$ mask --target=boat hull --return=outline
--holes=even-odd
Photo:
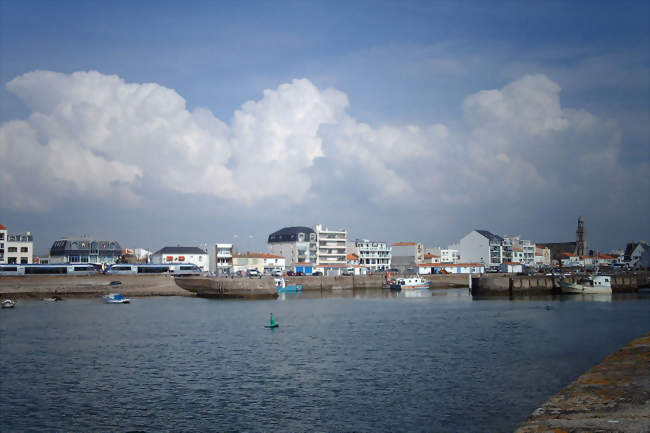
[[[611,287],[597,287],[575,283],[570,283],[560,282],[561,292],[565,294],[612,294],[612,290]]]

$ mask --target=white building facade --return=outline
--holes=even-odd
[[[0,264],[29,264],[33,263],[33,239],[31,233],[27,232],[23,234],[9,234],[7,229],[0,223]]]
[[[229,243],[216,243],[215,246],[215,270],[217,275],[230,275],[233,271],[233,244]]]
[[[333,230],[326,228],[319,224],[315,228],[317,244],[317,256],[316,264],[321,265],[346,265],[347,247],[347,231],[343,229]]]
[[[384,242],[374,242],[364,239],[357,239],[353,242],[348,242],[348,254],[355,254],[358,258],[358,265],[366,268],[371,271],[386,270],[391,267],[391,248]]]
[[[193,264],[201,268],[203,272],[209,272],[209,256],[207,252],[197,247],[178,247],[165,247],[157,251],[151,255],[151,263],[156,264],[182,263]]]

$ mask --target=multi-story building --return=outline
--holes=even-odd
[[[0,223],[0,263],[13,264],[29,264],[33,263],[33,239],[31,233],[29,232],[18,234],[9,234],[6,228]]]
[[[630,243],[627,244],[624,254],[624,259],[626,264],[631,268],[646,268],[650,266],[649,260],[650,258],[650,248],[648,244],[642,240],[638,242]]]
[[[391,267],[391,248],[385,242],[374,242],[364,239],[356,239],[354,242],[348,242],[348,253],[352,253],[357,255],[359,259],[359,265],[368,269],[371,271],[386,270]]]
[[[441,249],[440,252],[440,259],[441,263],[449,263],[454,264],[458,263],[460,258],[459,255],[459,250],[457,249]]]
[[[217,243],[215,246],[215,270],[217,275],[227,275],[233,273],[233,244]]]
[[[411,242],[398,242],[392,244],[392,267],[398,268],[402,271],[410,268],[414,269],[419,264],[424,263],[424,248],[421,243]]]
[[[551,252],[549,248],[545,247],[536,246],[535,251],[535,265],[540,266],[551,266]]]
[[[66,238],[55,241],[50,249],[49,258],[47,259],[49,263],[89,263],[101,265],[107,265],[114,264],[122,255],[122,249],[117,241],[100,240],[84,237],[80,238]]]
[[[346,249],[347,239],[347,233],[345,229],[333,230],[326,228],[319,224],[315,226],[315,229],[317,244],[316,264],[325,266],[332,265],[346,265],[347,247]]]
[[[198,247],[186,247],[179,246],[175,247],[165,247],[155,252],[151,257],[151,263],[157,264],[178,263],[184,263],[193,264],[201,268],[203,272],[209,271],[209,257],[206,251]]]
[[[536,247],[535,243],[529,240],[524,240],[520,239],[520,236],[506,236],[504,239],[504,246],[509,240],[512,250],[512,262],[516,262],[528,266],[535,266],[535,253]]]
[[[309,273],[311,273],[311,267],[317,263],[317,235],[315,231],[309,227],[299,226],[294,227],[285,227],[269,235],[268,240],[268,247],[271,254],[280,256],[285,258],[286,267],[294,267],[298,266],[305,267],[309,267]]]
[[[465,262],[475,262],[489,266],[500,266],[504,262],[512,262],[512,242],[506,241],[502,237],[485,230],[474,230],[460,240],[460,257]]]

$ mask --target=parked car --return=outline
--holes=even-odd
[[[342,272],[342,275],[347,276],[353,276],[355,274],[354,269],[350,268],[349,268]]]
[[[275,277],[281,277],[282,275],[282,271],[278,270],[274,270],[276,271],[273,271],[271,275]]]
[[[288,271],[287,271],[286,275],[289,276],[294,276],[297,274],[294,271],[290,270]]]
[[[247,272],[247,276],[250,278],[262,278],[262,276],[258,270],[256,269],[249,269]]]
[[[314,273],[313,271],[311,275],[314,276],[321,276],[324,274],[320,271],[315,271]]]
[[[294,274],[297,276],[304,276],[306,275],[305,272],[299,271]]]

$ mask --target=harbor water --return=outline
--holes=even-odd
[[[20,299],[14,309],[0,311],[0,409],[3,431],[386,431],[511,432],[537,407],[589,368],[631,340],[650,331],[650,295],[645,293],[599,297],[576,296],[517,299],[473,299],[466,289],[420,291],[411,294],[369,289],[360,291],[310,292],[284,295],[275,301],[227,301],[186,297],[135,298],[130,305],[107,305],[99,298],[80,298],[51,303]],[[280,327],[266,330],[271,312]]]

